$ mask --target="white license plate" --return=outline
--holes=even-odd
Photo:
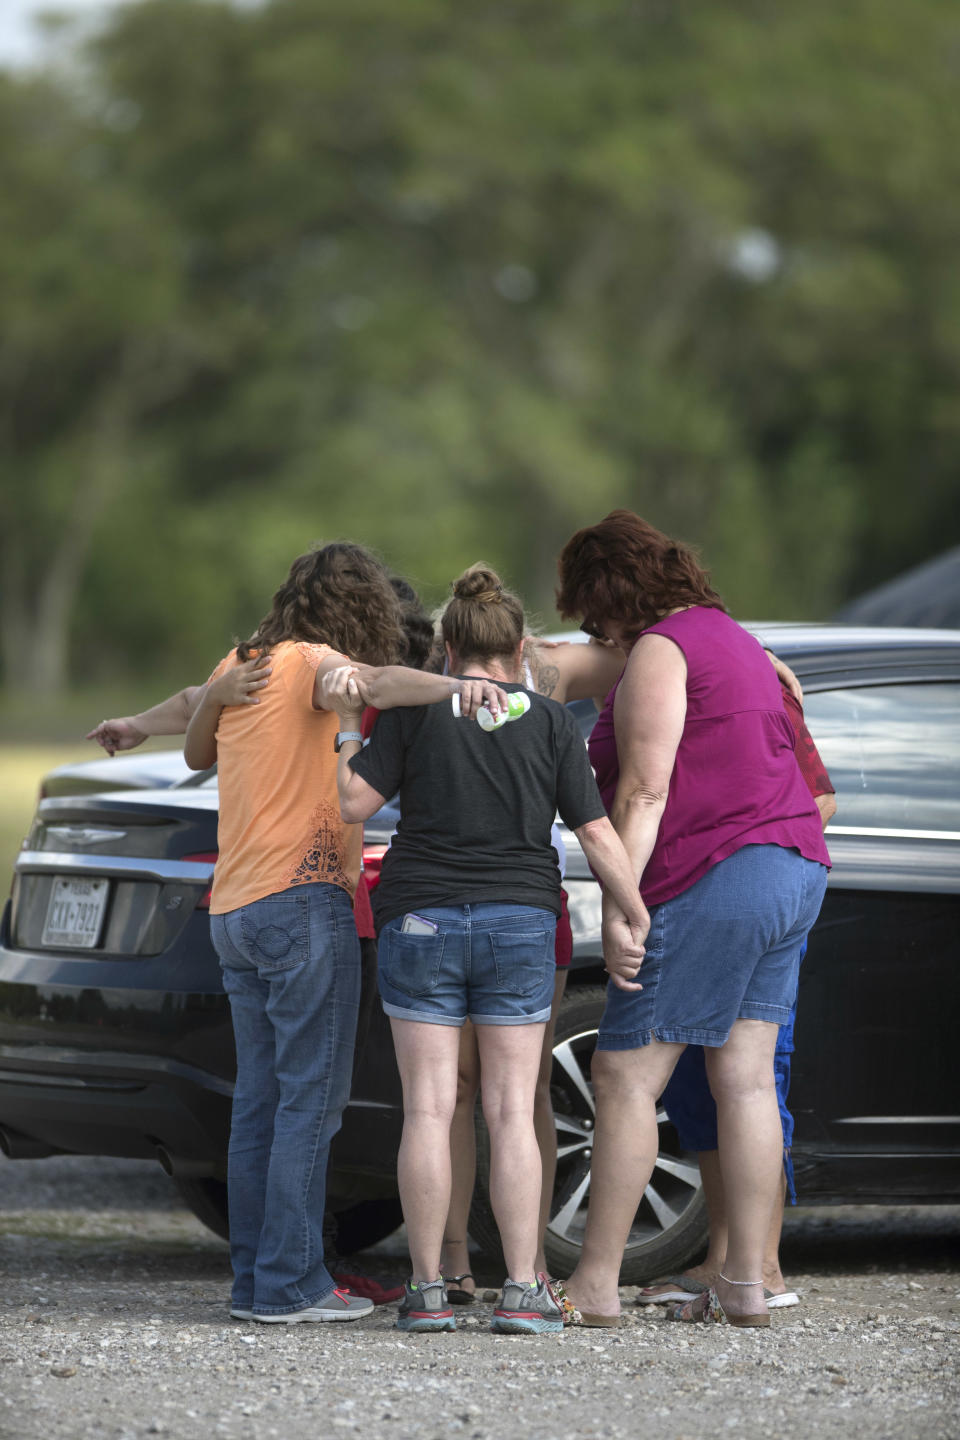
[[[109,881],[104,879],[55,878],[41,940],[42,945],[60,948],[94,948],[98,942],[109,890]]]

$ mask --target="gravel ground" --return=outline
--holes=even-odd
[[[803,1298],[800,1307],[775,1313],[770,1333],[666,1325],[659,1309],[626,1305],[627,1317],[619,1332],[583,1331],[556,1337],[495,1337],[486,1332],[489,1304],[460,1311],[457,1335],[403,1336],[393,1328],[393,1306],[352,1326],[261,1327],[227,1319],[229,1272],[225,1248],[182,1208],[160,1168],[133,1162],[68,1159],[11,1163],[0,1158],[0,1432],[4,1440],[133,1440],[151,1436],[289,1440],[357,1434],[419,1440],[565,1434],[604,1440],[642,1434],[645,1440],[699,1440],[707,1432],[735,1432],[746,1440],[819,1436],[869,1440],[960,1436],[960,1208],[795,1210],[788,1218],[784,1267]],[[366,1258],[367,1267],[402,1274],[401,1246],[395,1238]]]

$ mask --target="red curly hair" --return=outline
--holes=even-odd
[[[674,541],[632,512],[622,509],[611,512],[598,525],[579,530],[567,543],[558,561],[560,583],[557,593],[557,606],[564,618],[581,617],[593,623],[606,618],[620,621],[632,639],[672,609],[695,605],[727,611],[692,549],[680,542]]]

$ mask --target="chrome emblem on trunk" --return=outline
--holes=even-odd
[[[116,829],[99,829],[65,825],[46,827],[46,834],[71,847],[82,848],[123,839],[127,832]]]

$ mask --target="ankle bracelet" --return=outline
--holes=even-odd
[[[763,1285],[762,1279],[755,1281],[732,1280],[725,1276],[722,1272],[718,1272],[720,1279],[729,1284],[736,1286],[740,1286]]]

